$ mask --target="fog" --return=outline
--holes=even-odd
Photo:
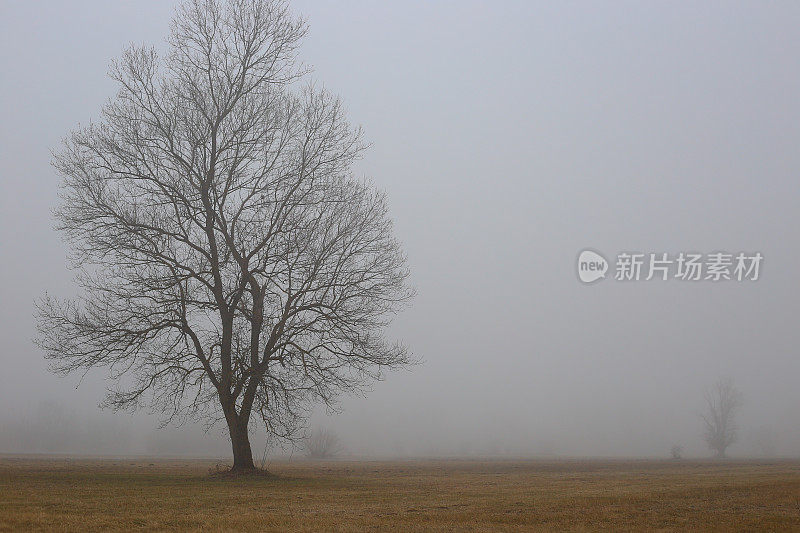
[[[719,378],[730,378],[745,396],[738,421],[741,437],[729,454],[800,456],[800,359],[798,355],[800,184],[800,32],[800,6],[792,3],[617,3],[296,1],[293,9],[307,18],[311,29],[299,54],[318,81],[344,98],[353,122],[363,126],[372,147],[356,169],[387,192],[397,234],[407,253],[417,297],[392,325],[392,336],[403,340],[423,362],[374,384],[366,396],[341,397],[338,413],[314,412],[310,426],[332,428],[352,456],[458,456],[463,455],[668,456],[671,445],[682,445],[690,456],[711,455],[702,440],[703,393]],[[94,118],[116,87],[106,76],[108,65],[129,42],[163,45],[174,3],[150,0],[137,2],[0,3],[0,117],[0,452],[182,455],[228,455],[224,426],[205,432],[201,424],[159,428],[159,413],[116,413],[96,408],[108,383],[102,370],[63,378],[49,373],[42,353],[34,344],[33,302],[46,292],[67,297],[77,292],[66,263],[67,250],[52,225],[59,180],[49,156],[69,130]],[[576,277],[576,257],[585,247],[602,252],[611,263],[619,252],[759,252],[765,257],[758,281],[614,281],[612,269],[605,280],[585,286]]]

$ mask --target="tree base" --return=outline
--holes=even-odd
[[[216,479],[230,479],[253,478],[276,478],[278,476],[265,469],[261,469],[256,467],[250,468],[236,468],[218,464],[209,470],[209,477]]]

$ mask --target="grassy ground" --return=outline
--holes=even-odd
[[[743,462],[544,460],[491,461],[311,462],[271,463],[275,478],[220,479],[208,475],[213,463],[200,461],[49,459],[0,457],[0,530],[57,530],[136,529],[322,531],[509,531],[523,529],[575,530],[800,530],[800,462]]]

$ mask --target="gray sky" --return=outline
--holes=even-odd
[[[699,433],[704,389],[720,377],[731,377],[746,396],[740,419],[742,438],[730,453],[745,455],[767,434],[779,454],[800,455],[800,357],[798,353],[800,185],[800,5],[795,3],[675,2],[306,2],[293,3],[311,26],[300,57],[315,69],[312,77],[345,99],[353,122],[362,124],[373,147],[357,169],[388,192],[396,230],[408,253],[418,297],[392,328],[425,363],[375,384],[367,398],[343,398],[339,416],[314,415],[313,424],[335,428],[351,453],[380,454],[558,453],[568,455],[665,455],[676,442],[695,455],[707,454]],[[199,441],[196,428],[156,430],[157,416],[116,414],[95,409],[104,389],[103,373],[61,378],[48,373],[42,354],[33,344],[33,301],[46,290],[61,295],[75,294],[63,246],[51,223],[59,179],[49,164],[50,152],[72,128],[93,118],[115,87],[105,75],[109,62],[130,42],[164,45],[173,2],[22,2],[0,2],[0,340],[0,451],[55,451],[95,453],[227,453],[224,439]],[[765,256],[760,281],[748,283],[616,282],[610,279],[585,287],[576,279],[575,258],[587,246],[613,258],[618,252],[759,251]],[[86,434],[104,435],[86,446]]]

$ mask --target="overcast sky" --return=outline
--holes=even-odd
[[[800,3],[712,2],[316,2],[308,0],[292,4],[311,24],[300,57],[314,69],[313,78],[344,98],[353,122],[361,124],[373,146],[356,170],[388,192],[396,230],[407,251],[418,296],[391,328],[425,363],[376,383],[366,398],[343,398],[339,415],[316,414],[311,422],[335,429],[350,453],[430,455],[467,454],[666,455],[671,445],[682,444],[693,455],[709,454],[700,440],[704,389],[721,377],[731,378],[746,396],[740,419],[742,440],[729,451],[735,456],[756,453],[765,440],[781,455],[800,455],[799,242],[800,214]],[[42,354],[33,344],[33,301],[47,291],[67,297],[77,292],[65,262],[66,248],[51,227],[59,178],[50,165],[50,153],[70,130],[93,119],[116,88],[106,75],[108,64],[129,42],[163,45],[174,3],[162,1],[5,2],[0,11],[0,452],[49,451],[96,453],[228,453],[223,437],[200,441],[196,428],[157,430],[158,416],[114,414],[96,409],[106,385],[102,371],[63,379],[49,373]],[[587,286],[577,280],[575,258],[586,247],[602,252],[612,263],[618,252],[761,252],[765,259],[757,282],[619,282],[609,278]]]

